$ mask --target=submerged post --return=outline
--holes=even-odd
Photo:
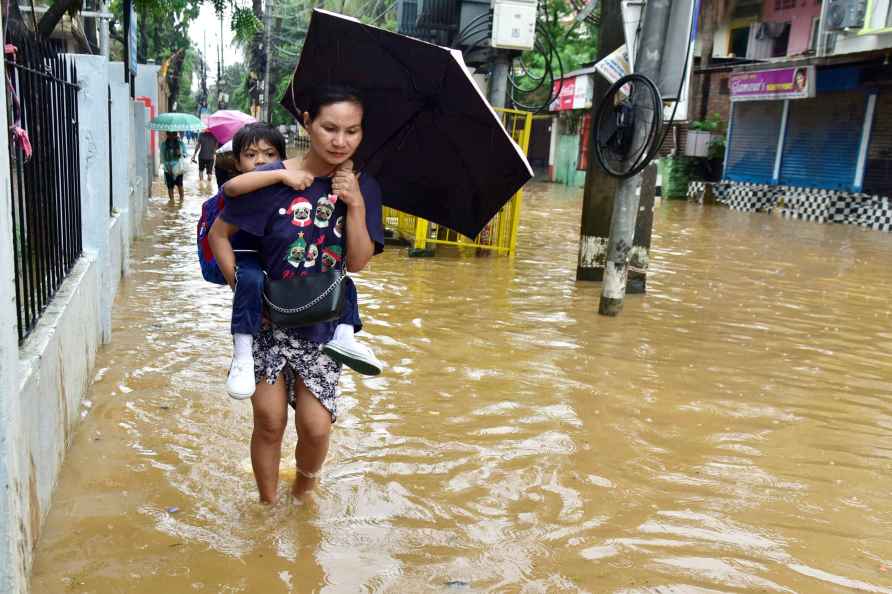
[[[626,289],[629,256],[633,246],[635,224],[638,212],[641,175],[637,174],[621,181],[614,201],[607,250],[602,291],[599,307],[600,315],[615,316],[622,310]],[[635,61],[636,72],[654,81],[659,80],[672,0],[648,0],[644,11],[640,45]],[[632,146],[644,146],[647,134],[647,127],[636,124]]]
[[[590,114],[591,120],[589,146],[589,157],[584,187],[579,249],[576,280],[602,282],[611,215],[617,186],[617,180],[605,172],[599,165],[593,154],[597,140],[595,136],[595,122],[599,101],[612,85],[605,77],[594,75],[594,99]],[[624,38],[621,14],[620,0],[602,0],[601,6],[600,30],[598,42],[598,57],[603,58],[621,46]]]

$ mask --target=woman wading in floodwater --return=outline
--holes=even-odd
[[[344,86],[319,87],[302,118],[310,139],[310,149],[305,156],[270,165],[226,182],[239,186],[229,200],[211,230],[211,242],[222,271],[232,279],[234,259],[229,237],[242,229],[260,238],[262,263],[271,281],[347,266],[348,272],[361,272],[373,255],[383,251],[380,186],[371,176],[354,174],[351,159],[363,139],[363,104],[358,92]],[[297,474],[291,492],[298,499],[314,487],[328,451],[331,427],[337,417],[337,386],[342,366],[321,351],[323,345],[332,339],[337,321],[290,329],[268,326],[254,340],[255,393],[252,398],[254,425],[251,443],[251,460],[262,503],[276,502],[281,445],[287,423],[289,398],[294,408],[298,442],[295,452]]]

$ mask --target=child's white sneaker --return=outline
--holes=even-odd
[[[255,384],[254,363],[253,358],[249,359],[233,358],[226,384],[226,389],[228,393],[233,399],[242,400],[252,397],[255,391]]]
[[[356,341],[351,326],[343,324],[337,327],[333,339],[323,346],[322,351],[336,361],[345,365],[363,375],[374,376],[380,374],[383,368],[383,364],[375,355],[369,347]]]

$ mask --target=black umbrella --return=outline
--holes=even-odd
[[[532,177],[532,171],[520,148],[514,143],[468,73],[459,52],[362,24],[352,18],[316,9],[313,13],[299,63],[281,103],[301,121],[312,89],[321,84],[349,84],[362,93],[365,104],[364,141],[353,160],[359,169],[374,176],[382,186],[384,204],[421,217],[474,237],[522,185]]]

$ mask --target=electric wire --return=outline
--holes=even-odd
[[[461,45],[466,44],[468,40],[474,36],[484,33],[491,34],[492,17],[491,13],[487,12],[473,19],[458,33],[451,47],[454,49],[458,49]],[[480,21],[481,17],[485,17],[487,20]]]
[[[461,38],[467,31],[470,28],[474,26],[479,23],[483,19],[492,19],[492,12],[488,10],[489,11],[484,12],[470,20],[458,33],[457,38]]]
[[[509,72],[509,84],[511,101],[517,107],[535,113],[540,113],[548,107],[560,93],[563,87],[563,76],[564,70],[563,63],[556,41],[546,26],[537,27],[534,49],[543,57],[542,77],[530,76],[530,69],[521,57],[520,61],[523,73],[518,77],[513,72]],[[544,86],[547,82],[550,88],[548,96],[543,102],[535,104],[525,102],[519,95],[527,96],[536,92]],[[529,78],[536,84],[531,88],[524,87],[518,79]],[[547,9],[543,4],[543,13]],[[554,70],[555,62],[557,66],[557,71]],[[557,85],[553,84],[557,81]]]

